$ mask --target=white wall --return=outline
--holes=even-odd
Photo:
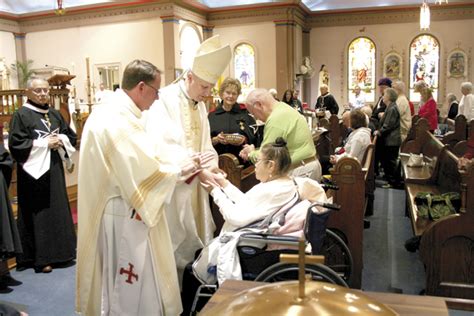
[[[230,44],[232,50],[239,44],[245,42],[251,44],[255,48],[256,60],[256,86],[269,89],[270,88],[276,88],[276,53],[275,55],[276,40],[275,27],[273,22],[269,22],[265,23],[258,23],[243,25],[224,26],[215,28],[213,34],[215,35],[219,34],[221,37],[221,42]],[[234,76],[233,69],[231,70],[228,66],[223,75],[226,76]]]
[[[26,38],[26,54],[28,59],[34,60],[34,67],[42,68],[45,64],[69,68],[71,73],[78,76],[71,82],[76,86],[78,97],[86,100],[86,57],[90,57],[91,71],[91,78],[97,87],[99,83],[99,75],[94,65],[106,63],[121,63],[121,73],[127,64],[134,59],[143,59],[155,64],[159,69],[164,69],[163,29],[161,19],[146,19],[137,21],[97,25],[27,33]]]
[[[16,62],[16,54],[15,43],[13,33],[0,31],[0,58],[5,58],[5,62],[10,70],[10,88],[15,90],[18,86],[17,78],[16,73],[11,72],[11,64]]]
[[[310,34],[311,54],[314,66],[318,71],[322,63],[326,65],[330,73],[330,84],[331,92],[336,98],[340,105],[347,103],[347,49],[350,42],[355,38],[361,36],[367,36],[375,42],[376,48],[376,79],[382,77],[382,70],[383,56],[393,49],[403,56],[403,79],[407,84],[409,73],[409,46],[412,40],[420,34],[418,23],[395,23],[391,24],[360,26],[317,27],[312,29]],[[425,33],[431,34],[439,40],[441,52],[440,62],[439,99],[443,103],[446,93],[453,92],[460,98],[461,94],[459,88],[462,81],[473,81],[474,62],[472,57],[472,51],[474,44],[474,37],[472,33],[474,29],[474,20],[460,20],[458,21],[432,21],[430,31]],[[460,48],[467,52],[471,52],[470,57],[469,78],[446,78],[447,57],[450,51],[458,47],[458,43]],[[314,104],[319,93],[318,80],[316,75],[311,81],[311,104]],[[376,99],[379,97],[377,92]],[[365,31],[361,31],[364,27]]]

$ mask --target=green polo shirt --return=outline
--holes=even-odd
[[[286,141],[291,157],[292,163],[297,163],[305,159],[316,156],[316,152],[311,133],[305,118],[294,109],[283,102],[278,102],[274,107],[272,112],[265,123],[262,146],[268,143],[273,143],[277,137],[283,137]],[[255,163],[259,150],[254,150],[249,156],[251,161]]]

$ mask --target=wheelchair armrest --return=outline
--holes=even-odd
[[[252,233],[248,233],[250,234],[245,234],[241,235],[239,241],[245,241],[247,242],[252,241],[256,241],[268,243],[287,245],[296,246],[298,245],[298,241],[299,239],[297,237],[287,236],[271,235]]]

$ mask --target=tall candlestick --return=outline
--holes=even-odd
[[[91,113],[92,107],[91,89],[90,72],[90,61],[89,57],[86,57],[86,78],[87,96],[87,101],[89,109],[89,113]]]

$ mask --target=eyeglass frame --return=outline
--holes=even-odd
[[[159,89],[158,89],[154,87],[150,84],[146,82],[143,81],[144,84],[148,86],[154,90],[155,90],[156,94],[156,97],[158,100],[159,96]]]

